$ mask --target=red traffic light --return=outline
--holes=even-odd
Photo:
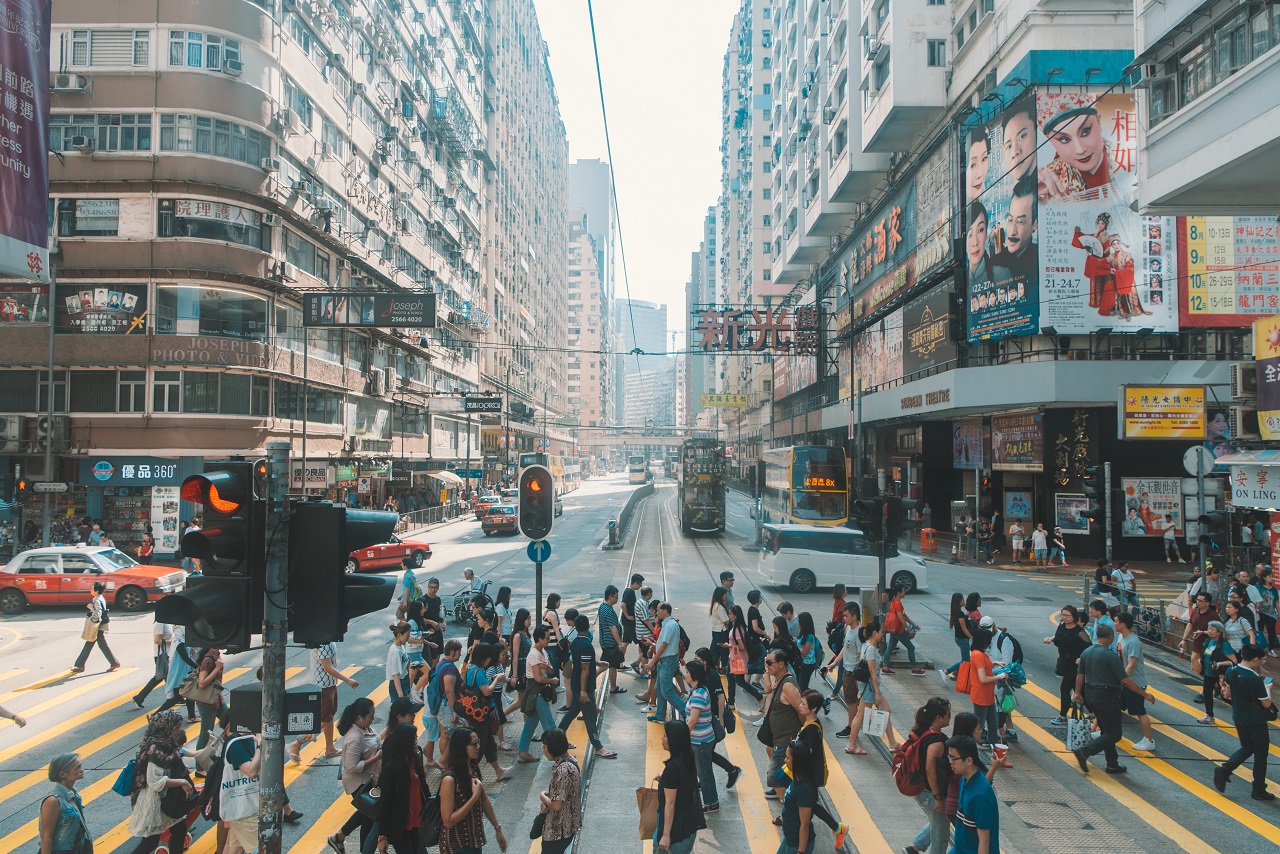
[[[204,505],[215,513],[224,514],[235,514],[252,496],[246,495],[245,485],[242,479],[231,471],[211,471],[203,474],[190,476],[181,484],[181,499]]]

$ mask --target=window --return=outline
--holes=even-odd
[[[762,189],[762,200],[771,200],[771,188],[766,187]]]
[[[1220,82],[1249,62],[1248,54],[1250,38],[1248,30],[1247,11],[1241,10],[1218,29],[1216,34],[1215,67],[1217,82]]]
[[[762,226],[767,227],[771,227],[772,223],[772,216],[769,214],[764,214],[762,218]]]
[[[772,87],[771,83],[765,82],[762,87],[762,94],[767,95],[771,95]]]
[[[0,399],[5,400],[5,409],[9,412],[33,412],[37,410],[37,379],[35,371],[7,370],[0,373]]]
[[[75,151],[78,136],[84,138],[95,151],[151,151],[151,126],[152,118],[150,114],[56,114],[50,116],[50,148],[55,151]]]
[[[295,112],[306,127],[311,130],[313,123],[313,106],[310,98],[306,96],[298,85],[291,79],[285,76],[284,83],[284,101],[288,108]]]
[[[773,164],[768,161],[763,161],[763,173],[771,173]]]
[[[209,117],[184,114],[171,115],[160,115],[160,151],[189,151],[232,159],[257,167],[262,159],[271,156],[271,145],[269,137],[258,131],[236,123]]]
[[[240,43],[235,40],[223,38],[222,36],[191,31],[170,31],[169,44],[169,66],[200,68],[221,71],[226,60],[240,60]]]
[[[111,370],[105,371],[75,371],[71,372],[70,403],[69,412],[115,412],[117,407],[116,402],[116,372]]]
[[[152,409],[153,413],[168,413],[181,411],[181,387],[182,371],[156,371],[153,384],[153,402]]]
[[[63,236],[114,236],[118,235],[119,209],[119,199],[58,199],[57,204],[57,213],[58,235]]]
[[[71,35],[69,47],[63,47],[68,67],[102,66],[106,67],[133,66],[145,66],[149,64],[150,32],[145,30],[74,30]]]
[[[301,270],[328,283],[329,271],[329,254],[319,250],[311,243],[298,233],[286,228],[283,231],[285,247],[285,257],[288,262],[293,264]]]
[[[938,39],[929,39],[927,45],[927,63],[929,67],[946,67],[946,41]]]
[[[119,371],[117,408],[120,413],[138,413],[145,412],[146,372],[139,370]]]
[[[345,137],[340,129],[326,117],[322,119],[322,133],[321,140],[323,144],[329,148],[330,155],[339,160],[346,160],[346,144]]]
[[[182,373],[182,388],[184,399],[182,412],[209,414],[218,412],[219,374],[208,372],[196,372],[188,371]]]
[[[218,202],[187,199],[164,199],[159,202],[159,237],[185,237],[226,241],[264,250],[269,249],[269,229],[262,228],[261,213],[249,209]]]
[[[67,412],[67,371],[54,371],[53,379],[54,397],[54,412]],[[48,412],[49,406],[49,382],[48,371],[39,371],[37,376],[38,386],[38,396],[37,405],[40,412]]]
[[[156,288],[156,330],[158,334],[208,335],[266,341],[268,298],[254,294],[197,286],[161,285]]]

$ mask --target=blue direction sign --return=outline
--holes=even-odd
[[[472,479],[482,479],[484,475],[483,469],[473,469],[469,470],[461,468],[454,469],[456,475],[461,478],[467,478],[468,476]]]
[[[534,540],[529,543],[526,550],[528,556],[530,560],[536,563],[545,562],[550,556],[552,551],[550,542],[546,540]]]

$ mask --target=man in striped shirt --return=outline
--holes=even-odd
[[[608,665],[610,693],[616,694],[626,692],[626,687],[620,688],[617,684],[618,668],[625,662],[625,648],[623,644],[622,627],[616,611],[616,605],[619,599],[619,591],[616,586],[610,585],[605,589],[604,598],[598,609],[597,629],[600,637],[601,653],[601,660]]]

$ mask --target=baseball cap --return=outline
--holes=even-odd
[[[989,616],[985,616],[980,619],[979,626],[982,628],[993,628],[995,625],[995,621],[993,617]]]
[[[389,717],[391,721],[395,721],[398,717],[406,715],[415,714],[422,707],[407,697],[399,697],[393,701],[390,707]]]

